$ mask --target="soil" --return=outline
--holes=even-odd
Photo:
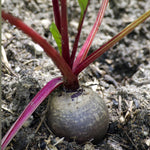
[[[41,104],[19,131],[8,146],[6,150],[148,150],[150,146],[150,31],[150,17],[132,32],[94,62],[79,75],[80,83],[90,87],[102,96],[108,107],[110,120],[108,132],[103,140],[96,144],[89,141],[81,145],[74,142],[69,142],[62,138],[57,137],[48,129],[45,119],[45,114],[47,103],[47,99]],[[2,100],[1,111],[3,116],[2,120],[2,138],[28,103],[45,84],[53,78],[60,75],[59,71],[45,53],[28,37],[14,26],[11,25],[6,22],[2,22],[2,44],[7,56],[8,64],[2,61]],[[104,43],[119,32],[126,26],[149,9],[150,9],[150,1],[146,0],[111,0],[107,9],[101,26],[96,36],[90,49],[90,53],[97,49]],[[44,37],[56,48],[56,44],[49,31],[50,24],[54,21],[52,9],[52,4],[51,0],[25,0],[21,1],[17,0],[4,0],[2,3],[2,9],[13,14],[21,19]],[[68,11],[70,47],[72,46],[76,34],[76,30],[80,12],[77,1],[68,1]],[[91,1],[83,27],[79,45],[80,49],[93,25],[101,1]]]

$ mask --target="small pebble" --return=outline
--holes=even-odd
[[[16,72],[18,73],[21,69],[18,65],[15,69]]]
[[[70,25],[76,28],[78,27],[78,22],[77,22],[73,20],[70,22]]]
[[[6,38],[9,39],[12,37],[12,34],[8,33],[5,33]]]
[[[125,123],[125,119],[122,115],[119,119],[121,123]]]
[[[43,19],[42,18],[41,23],[44,27],[45,29],[48,28],[49,28],[50,24],[50,23],[49,19]]]
[[[143,135],[146,136],[148,136],[149,132],[147,131],[143,131]]]
[[[43,49],[40,45],[33,43],[34,48],[37,55],[41,55],[43,53]]]
[[[146,139],[145,142],[147,146],[150,146],[150,138],[148,139]]]

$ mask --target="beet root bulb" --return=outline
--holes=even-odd
[[[47,115],[48,124],[52,132],[56,135],[60,137],[64,137],[68,140],[74,140],[79,143],[83,143],[90,140],[98,141],[102,139],[106,133],[108,128],[109,120],[108,110],[106,105],[102,98],[99,95],[88,88],[84,88],[84,90],[81,89],[76,92],[69,93],[63,92],[61,92],[57,93],[50,97],[49,102],[49,107]]]

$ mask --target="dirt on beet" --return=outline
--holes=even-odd
[[[150,19],[147,19],[143,24],[139,25],[136,29],[99,58],[83,71],[79,77],[80,83],[90,87],[96,92],[103,96],[104,100],[108,106],[110,119],[108,132],[103,140],[96,144],[91,141],[80,145],[75,142],[69,142],[62,138],[56,137],[49,129],[46,122],[45,115],[47,104],[47,99],[43,102],[26,122],[16,135],[8,146],[6,150],[148,150],[150,146]],[[1,120],[2,124],[2,138],[29,102],[44,85],[53,78],[60,75],[59,71],[48,57],[39,46],[23,33],[9,23],[2,21],[2,48],[6,54],[7,59],[2,60],[2,75],[1,79],[2,89],[1,112],[3,116]],[[108,6],[101,26],[94,40],[89,53],[91,53],[120,31],[126,26],[150,8],[150,0],[111,0]],[[4,0],[2,3],[2,9],[13,14],[21,19],[44,37],[56,48],[56,44],[53,39],[49,30],[50,24],[54,21],[52,9],[52,4],[51,0],[25,0],[21,1],[17,0]],[[68,1],[68,11],[70,48],[73,44],[79,19],[80,10],[77,1]],[[95,20],[101,1],[91,1],[83,27],[78,50],[81,48]]]

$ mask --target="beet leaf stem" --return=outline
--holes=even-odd
[[[102,0],[102,3],[100,8],[95,22],[91,31],[82,47],[73,65],[73,71],[78,65],[78,64],[82,62],[86,57],[91,45],[94,38],[98,30],[100,25],[101,25],[102,20],[104,16],[104,13],[105,11],[109,0]]]
[[[76,82],[76,88],[78,84],[78,82],[77,77],[74,75],[71,69],[64,59],[59,54],[48,42],[35,31],[27,25],[22,21],[19,19],[9,14],[2,11],[2,17],[4,20],[8,20],[12,25],[14,25],[25,33],[30,37],[32,38],[34,42],[38,43],[44,50],[47,54],[53,61],[60,70],[62,74],[64,79],[64,83],[67,85],[74,85]]]
[[[88,0],[88,2],[86,8],[83,13],[83,16],[81,13],[80,18],[80,19],[78,27],[78,32],[75,38],[75,42],[74,43],[72,52],[71,57],[71,67],[72,67],[75,57],[75,56],[77,49],[80,36],[82,27],[83,26],[83,22],[87,11],[88,5],[89,7],[90,0]]]
[[[63,57],[70,67],[71,67],[71,62],[69,49],[69,45],[68,30],[67,15],[67,4],[66,0],[61,0],[61,27],[62,43],[62,55]]]
[[[60,13],[59,4],[58,0],[52,0],[53,8],[54,15],[55,21],[55,25],[56,23],[57,28],[61,34],[61,24]]]
[[[106,43],[100,47],[100,48],[95,51],[90,55],[75,68],[74,73],[77,75],[85,68],[96,59],[100,56],[106,51],[119,41],[125,36],[135,29],[135,27],[136,27],[141,23],[145,21],[149,16],[150,18],[150,10],[148,11],[142,15],[140,17],[130,24],[119,33]]]
[[[20,128],[21,128],[24,123],[31,115],[36,109],[44,100],[54,89],[63,83],[63,82],[61,78],[62,77],[57,77],[59,78],[56,78],[47,83],[37,94],[30,102],[26,107],[19,117],[9,130],[3,138],[2,141],[1,145],[1,149],[4,150],[11,140],[16,134]]]

